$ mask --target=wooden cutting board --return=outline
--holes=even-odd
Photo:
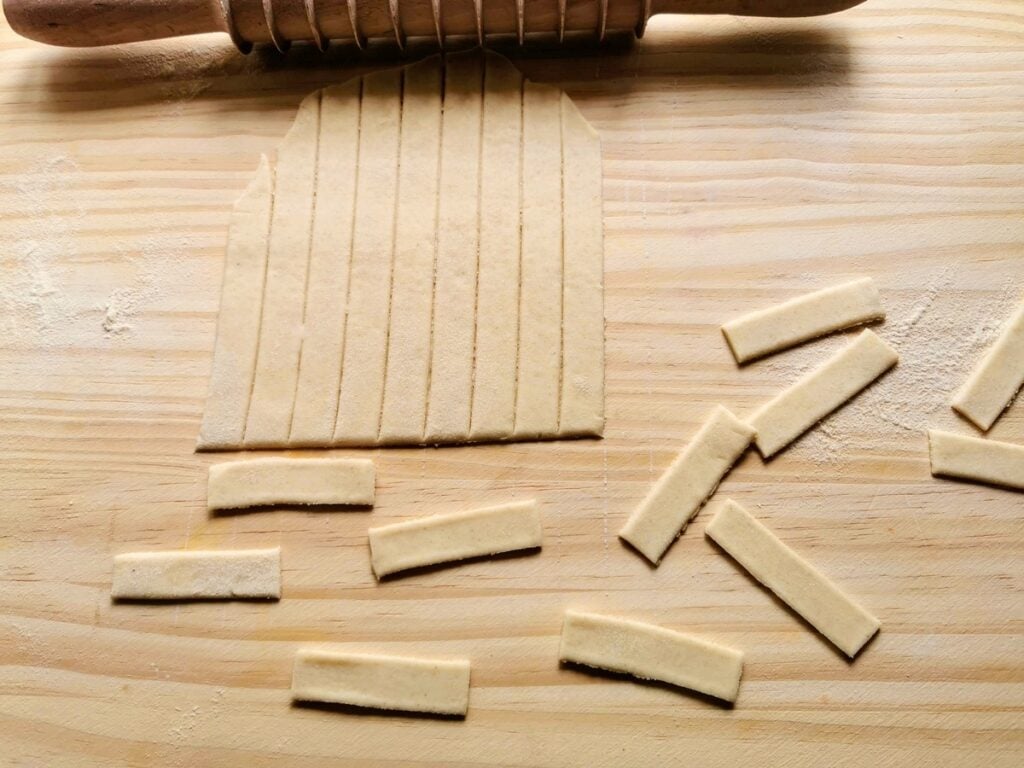
[[[930,478],[924,429],[931,425],[972,432],[948,410],[948,399],[1024,290],[1024,4],[1004,0],[871,0],[858,10],[827,19],[785,21],[658,19],[637,47],[531,53],[513,58],[531,78],[565,87],[604,138],[607,230],[607,437],[601,441],[369,452],[378,463],[379,501],[373,512],[276,511],[211,517],[204,511],[205,467],[223,457],[193,454],[210,366],[227,212],[263,153],[273,150],[303,94],[375,64],[341,49],[237,57],[222,38],[92,51],[61,51],[27,43],[0,25],[0,620],[0,763],[17,766],[743,766],[1018,766],[1024,746],[1024,495]],[[703,512],[655,571],[621,545],[614,534],[714,402],[744,415],[845,341],[837,337],[737,370],[717,327],[731,316],[863,273],[876,277],[890,317],[877,331],[902,351],[900,368],[769,464],[749,454],[718,491],[743,503],[882,619],[884,629],[851,664],[708,543]],[[558,667],[560,613],[569,606],[626,615],[701,634],[746,651],[740,699],[733,709],[678,691]],[[465,721],[291,707],[287,688],[295,649],[321,641],[347,648],[471,657],[471,710]],[[480,562],[376,584],[368,567],[367,526],[527,496],[542,504],[547,538],[541,554]],[[112,605],[109,596],[111,556],[128,550],[278,545],[284,548],[284,599],[275,604]],[[1024,403],[1018,401],[991,433],[1024,443]]]

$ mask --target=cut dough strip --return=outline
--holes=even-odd
[[[852,342],[821,366],[803,377],[767,403],[750,418],[750,423],[757,431],[756,444],[763,456],[769,458],[861,391],[898,362],[898,355],[892,348],[870,330],[865,330]]]
[[[737,362],[743,363],[843,329],[885,318],[877,288],[872,278],[863,278],[817,291],[766,309],[748,314],[724,324],[722,330]]]
[[[214,465],[209,468],[207,504],[209,509],[234,509],[275,504],[326,505],[373,505],[375,490],[375,475],[373,461],[366,459],[306,459],[262,458]]]
[[[470,677],[470,661],[426,659],[381,655],[333,652],[314,650],[300,650],[296,655],[291,689],[293,700],[329,702],[369,708],[450,715],[465,715],[468,708]]]
[[[262,598],[279,599],[281,594],[280,561],[280,548],[254,550],[144,552],[115,555],[111,595],[115,599],[153,600]]]
[[[990,429],[1024,384],[1024,303],[1022,303],[1010,319],[997,340],[986,353],[968,380],[953,398],[952,407],[984,431]]]
[[[999,485],[1014,489],[1024,490],[1024,446],[1009,443],[964,436],[932,429],[929,434],[931,473],[937,476],[944,476]]]
[[[849,657],[853,658],[879,629],[879,621],[843,593],[828,579],[781,541],[766,527],[735,502],[726,499],[706,528],[706,533],[748,572],[785,602]]]
[[[688,446],[678,456],[657,482],[640,506],[635,510],[619,533],[620,537],[628,542],[652,563],[657,564],[673,541],[678,537],[741,455],[746,451],[755,434],[753,427],[742,422],[722,406],[717,406]]]
[[[368,530],[372,567],[377,577],[413,568],[461,560],[469,558],[540,547],[542,542],[542,532],[536,502],[528,501],[488,508],[435,516]]]
[[[743,663],[743,654],[737,650],[651,624],[583,612],[566,611],[559,650],[561,660],[632,675],[641,679],[662,681],[731,702],[737,698]]]

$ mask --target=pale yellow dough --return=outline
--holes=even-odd
[[[275,504],[318,505],[373,505],[375,492],[375,475],[373,461],[366,459],[310,459],[260,458],[212,465],[209,470],[207,504],[209,509],[232,509]]]
[[[660,478],[639,507],[635,510],[619,533],[620,537],[628,542],[651,562],[657,564],[673,541],[681,534],[703,504],[711,495],[732,466],[748,447],[755,433],[752,427],[742,422],[722,406],[718,405],[690,443],[678,456]]]
[[[849,657],[854,657],[879,629],[879,621],[842,592],[828,579],[781,541],[766,527],[735,502],[726,499],[704,531],[748,572],[785,602]]]
[[[871,278],[862,278],[801,296],[781,304],[745,315],[724,324],[722,330],[737,361],[743,363],[843,329],[885,318],[877,286]]]
[[[616,672],[626,673],[641,679],[662,681],[731,702],[736,701],[743,664],[743,654],[739,651],[692,636],[654,625],[625,619],[575,611],[567,611],[564,618],[559,654],[561,660]]]
[[[372,567],[377,577],[413,568],[461,560],[469,558],[540,547],[542,542],[542,531],[536,502],[528,501],[456,513],[439,515],[369,530]]]
[[[1024,303],[1022,303],[1011,317],[996,341],[980,361],[968,380],[953,398],[952,407],[985,432],[991,427],[1011,402],[1024,383]]]
[[[256,550],[227,550],[205,551],[194,550],[128,553],[115,556],[111,596],[116,599],[138,599],[155,600],[260,598],[277,599],[281,595],[280,560],[280,548]]]
[[[929,436],[931,471],[933,475],[950,477],[998,485],[1013,489],[1024,490],[1024,446],[980,438],[964,436],[932,429]]]
[[[755,443],[766,459],[775,454],[858,393],[898,362],[898,355],[891,347],[870,330],[865,330],[852,342],[818,368],[810,372],[767,403],[748,420],[757,432]]]
[[[294,700],[336,703],[368,708],[449,715],[465,715],[468,708],[471,663],[467,660],[441,660],[358,653],[348,653],[319,650],[300,650],[295,657],[291,691]]]

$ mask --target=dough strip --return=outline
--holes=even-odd
[[[959,435],[932,429],[929,434],[931,474],[997,485],[1024,491],[1024,446],[1003,442]]]
[[[215,464],[209,467],[207,505],[209,509],[234,509],[273,504],[317,505],[373,505],[375,490],[375,471],[373,461],[366,459],[291,459],[273,457]]]
[[[1011,317],[996,341],[983,357],[967,381],[953,398],[952,407],[982,430],[987,432],[1011,402],[1024,383],[1024,303],[1022,303]]]
[[[273,549],[205,551],[195,550],[128,553],[115,555],[111,595],[115,599],[157,600],[262,598],[279,599],[281,592],[280,565],[280,548]]]

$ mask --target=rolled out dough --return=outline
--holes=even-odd
[[[865,330],[852,342],[818,368],[803,377],[767,403],[748,420],[757,432],[755,443],[765,459],[772,456],[865,388],[898,362],[898,355],[892,348],[870,330]]]
[[[726,499],[721,505],[704,531],[748,572],[785,602],[849,657],[853,658],[880,628],[879,621],[842,592],[828,579],[781,541],[766,527],[735,502]]]
[[[1003,442],[959,435],[932,429],[929,434],[931,473],[935,475],[993,484],[1024,491],[1024,446]]]
[[[465,715],[468,708],[471,663],[467,660],[444,660],[357,653],[347,653],[318,650],[301,650],[296,654],[292,682],[292,696],[294,700],[329,702],[369,708],[450,715]]]
[[[983,357],[967,381],[953,398],[952,407],[982,430],[987,432],[1011,402],[1024,383],[1024,303],[1022,303],[1011,317],[996,341]]]
[[[280,567],[280,548],[258,550],[178,551],[127,553],[115,556],[111,595],[116,599],[189,599],[280,598],[281,590]]]
[[[373,505],[375,490],[375,475],[373,461],[366,459],[292,459],[275,457],[254,459],[212,465],[209,470],[207,504],[209,509],[233,509],[274,504],[320,505]]]
[[[620,537],[628,542],[652,563],[657,564],[673,541],[681,534],[703,504],[711,495],[732,466],[747,449],[755,433],[752,427],[742,422],[722,406],[717,406],[690,443],[678,456],[657,482],[640,506],[635,510],[619,533]]]
[[[369,530],[372,567],[377,577],[413,568],[461,560],[469,558],[540,547],[542,542],[542,532],[539,515],[535,502],[527,501],[456,513],[439,515]]]
[[[642,679],[663,681],[731,702],[737,698],[743,663],[743,654],[739,651],[692,636],[647,623],[576,611],[566,611],[564,620],[559,652],[561,660],[616,672],[626,673]]]
[[[804,295],[778,305],[751,313],[725,323],[722,330],[738,363],[743,363],[843,329],[885,318],[879,293],[873,280],[869,277],[859,279]]]

